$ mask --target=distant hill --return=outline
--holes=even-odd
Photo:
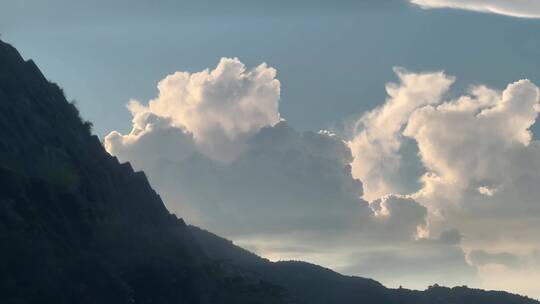
[[[189,227],[180,219],[168,212],[159,196],[150,186],[143,172],[134,172],[129,163],[121,164],[104,150],[98,138],[91,134],[91,123],[82,121],[75,106],[67,101],[61,89],[47,80],[32,61],[25,61],[13,46],[0,42],[0,303],[209,303],[431,303],[539,303],[529,299],[500,292],[487,292],[462,288],[432,288],[424,292],[388,289],[373,280],[344,276],[324,268],[301,262],[272,263],[234,245],[229,241],[195,227]]]
[[[328,303],[415,304],[483,304],[540,303],[532,299],[504,292],[494,291],[486,291],[464,287],[447,288],[435,285],[424,291],[416,291],[405,289],[389,289],[374,280],[350,276],[345,276],[320,266],[298,261],[289,261],[271,262],[235,245],[230,241],[207,231],[194,226],[189,226],[193,236],[209,257],[226,265],[234,265],[240,273],[249,273],[253,276],[259,276],[263,279],[280,286],[284,286],[301,303],[319,304]]]

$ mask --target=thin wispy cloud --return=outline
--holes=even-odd
[[[450,8],[497,14],[521,18],[540,18],[540,2],[536,0],[410,0],[410,2],[419,6],[425,9]]]

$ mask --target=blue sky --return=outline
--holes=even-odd
[[[323,2],[299,1],[294,5],[284,1],[272,5],[265,2],[235,1],[223,6],[209,0],[197,5],[165,0],[159,7],[147,1],[94,1],[90,4],[56,0],[52,1],[3,1],[0,5],[0,31],[4,40],[14,44],[26,58],[33,58],[50,79],[61,84],[70,98],[76,99],[84,117],[94,122],[95,130],[101,137],[113,130],[129,130],[129,116],[124,106],[130,98],[146,100],[155,95],[157,81],[176,70],[198,71],[215,65],[221,56],[237,57],[250,67],[264,61],[277,69],[282,85],[281,115],[302,131],[329,128],[341,129],[343,121],[385,101],[384,84],[393,78],[392,66],[401,66],[413,70],[444,70],[459,77],[460,83],[467,85],[478,82],[501,88],[510,81],[526,77],[537,82],[540,78],[537,34],[540,30],[540,21],[453,10],[424,10],[401,1],[363,1],[335,6]],[[304,114],[307,106],[310,114]]]

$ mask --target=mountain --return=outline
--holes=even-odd
[[[25,61],[13,46],[0,42],[0,303],[236,303],[517,303],[539,303],[530,299],[501,292],[487,292],[462,288],[433,287],[424,292],[388,289],[373,280],[344,276],[324,268],[301,262],[286,262],[272,263],[236,246],[229,241],[201,229],[187,226],[184,221],[169,213],[158,194],[150,186],[144,173],[134,172],[129,163],[121,164],[104,150],[98,138],[91,134],[91,123],[82,120],[75,106],[67,101],[61,89],[46,79],[31,60]]]
[[[158,194],[152,190],[143,172],[134,172],[129,163],[121,164],[105,151],[97,137],[90,134],[91,123],[81,121],[76,106],[67,102],[61,89],[56,85],[47,81],[32,61],[24,61],[17,51],[7,43],[0,43],[0,303],[283,303],[282,288],[260,281],[232,274],[209,259],[194,241],[185,223],[168,212]]]

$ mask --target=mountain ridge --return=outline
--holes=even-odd
[[[226,263],[233,264],[247,271],[253,272],[272,283],[285,286],[293,290],[293,294],[300,294],[307,304],[330,303],[363,303],[400,304],[447,303],[451,304],[466,303],[488,303],[492,304],[501,303],[539,303],[535,300],[501,291],[488,291],[460,286],[449,288],[435,284],[424,291],[410,290],[405,288],[391,289],[385,287],[375,280],[352,276],[342,275],[329,269],[316,265],[300,261],[287,261],[271,262],[235,245],[230,241],[203,229],[190,225],[189,227],[196,240],[210,257]]]

